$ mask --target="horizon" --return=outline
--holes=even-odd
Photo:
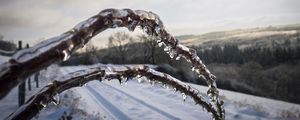
[[[0,1],[0,33],[4,36],[6,40],[23,40],[31,44],[35,44],[41,41],[41,39],[46,39],[57,36],[70,29],[80,22],[98,13],[105,8],[116,8],[120,9],[125,8],[147,10],[158,14],[169,31],[176,36],[185,35],[199,35],[212,32],[233,30],[238,29],[246,29],[260,27],[276,26],[281,25],[299,24],[300,18],[300,9],[297,5],[300,1],[294,0],[287,1],[283,0],[268,0],[264,1],[254,0],[250,1],[230,0],[225,2],[217,0],[209,1],[195,1],[191,0],[187,1],[181,1],[177,0],[170,2],[166,0],[159,1],[155,0],[151,1],[144,1],[132,0],[128,1],[108,0],[90,0],[84,3],[83,3],[78,0],[54,1],[41,1],[31,0],[27,1],[15,0],[9,1]],[[106,46],[108,36],[118,31],[129,31],[123,28],[115,30],[108,30],[101,33],[94,38],[93,42],[95,42],[97,46]],[[136,31],[130,35],[140,34],[141,30]]]

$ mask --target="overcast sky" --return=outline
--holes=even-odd
[[[170,32],[175,35],[190,34],[202,34],[207,32],[234,29],[275,25],[300,23],[300,0],[147,0],[79,0],[0,0],[0,34],[4,35],[5,39],[10,40],[24,40],[30,43],[35,43],[42,38],[48,38],[56,36],[70,29],[78,23],[96,14],[106,8],[122,8],[141,9],[155,12],[159,15]],[[97,36],[97,40],[94,42],[100,45],[106,45],[105,38],[110,34],[118,30],[109,30]]]

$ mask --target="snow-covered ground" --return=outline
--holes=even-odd
[[[0,64],[4,63],[5,62],[9,59],[9,57],[3,56],[0,55]]]
[[[36,117],[33,119],[41,119],[49,120],[58,119],[65,114],[67,115],[71,115],[73,119],[115,119],[126,120],[133,119],[137,120],[150,119],[159,119],[166,120],[168,119],[177,120],[181,119],[186,120],[210,120],[211,116],[198,105],[195,105],[193,101],[188,97],[186,101],[184,102],[180,93],[175,93],[170,89],[166,89],[160,86],[152,86],[147,82],[140,83],[136,81],[130,81],[126,84],[119,85],[121,84],[116,80],[102,82],[94,81],[87,84],[85,86],[72,89],[65,92],[60,95],[61,100],[61,104],[57,106],[51,104]],[[231,120],[251,120],[255,119],[259,120],[278,119],[278,120],[285,119],[297,120],[300,116],[300,105],[296,104],[249,95],[225,90],[220,90],[221,94],[221,98],[225,100],[226,119]],[[8,96],[0,101],[0,119],[3,119],[17,108],[17,88],[14,88]],[[54,66],[43,72],[42,71],[44,78],[54,78],[83,68],[85,66],[63,67]],[[198,85],[189,84],[203,92],[207,91],[207,87]],[[34,90],[29,92],[29,95],[40,89],[33,87]],[[46,84],[47,82],[41,82],[41,84]]]

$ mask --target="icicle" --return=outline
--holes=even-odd
[[[155,32],[156,34],[160,34],[160,29],[161,31],[160,27],[155,27]]]
[[[185,93],[182,93],[183,100],[185,101],[187,97]]]
[[[70,55],[69,55],[67,50],[63,50],[62,52],[63,56],[63,61],[65,61],[69,59],[70,57]]]
[[[160,39],[161,38],[157,39],[157,41],[155,42],[160,43],[163,41]]]
[[[128,78],[126,78],[126,79],[122,75],[120,80],[121,83],[120,83],[121,85],[127,85],[127,82],[128,82]],[[125,79],[125,80],[124,79]]]
[[[129,22],[133,22],[132,21],[131,17],[128,17],[127,21]]]
[[[174,95],[177,91],[178,90],[174,87],[173,89],[174,93]]]
[[[164,86],[162,87],[166,89],[167,87],[167,85],[166,84],[161,85]]]
[[[139,78],[137,79],[140,84],[142,81],[142,80],[143,79]]]
[[[120,79],[118,79],[120,85],[122,85],[122,80]]]
[[[125,82],[122,82],[123,85],[127,85],[127,81],[123,81]]]
[[[40,106],[41,105],[45,108],[47,106],[47,102],[43,100],[40,102]]]
[[[151,83],[151,87],[152,87],[156,84],[155,83],[153,80]]]
[[[175,59],[175,60],[179,60],[181,57],[180,53]]]
[[[176,51],[172,49],[169,51],[169,54],[171,59],[175,57],[173,56],[176,56]]]
[[[164,43],[163,42],[159,42],[158,44],[159,48],[160,46],[161,48]]]
[[[53,96],[52,101],[51,101],[54,105],[58,105],[60,103],[60,99],[59,94],[55,94],[57,95]]]
[[[164,49],[165,52],[168,52],[170,49],[169,45],[168,47],[167,45]]]
[[[171,59],[175,58],[174,57],[174,52],[169,51],[171,52],[169,54]]]
[[[192,70],[193,71],[195,71],[195,67],[193,65]]]

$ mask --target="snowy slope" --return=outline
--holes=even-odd
[[[4,63],[5,62],[10,58],[5,56],[0,55],[0,64]]]
[[[58,106],[51,105],[42,111],[36,119],[59,119],[67,110],[67,114],[72,113],[74,119],[119,119],[126,120],[133,119],[138,120],[145,119],[180,120],[178,119],[191,120],[210,120],[211,116],[203,110],[201,106],[195,105],[193,101],[189,98],[184,102],[180,93],[175,93],[170,89],[166,89],[159,86],[152,86],[147,82],[139,83],[135,81],[130,81],[126,84],[120,85],[118,81],[105,81],[103,82],[93,81],[80,88],[75,88],[67,91],[60,95],[62,103]],[[300,105],[249,95],[223,90],[221,90],[221,96],[225,101],[226,119],[231,120],[251,120],[255,119],[259,120],[280,119],[287,119],[296,120],[295,116],[300,117]],[[17,108],[16,103],[12,103],[11,100],[16,98],[16,88],[5,99],[0,101],[0,119],[2,119],[15,109]],[[75,67],[67,67],[59,68],[59,72],[53,73],[48,72],[45,74],[66,74],[80,69],[85,66],[79,66]],[[207,87],[196,85],[190,84],[201,91],[206,91]]]

